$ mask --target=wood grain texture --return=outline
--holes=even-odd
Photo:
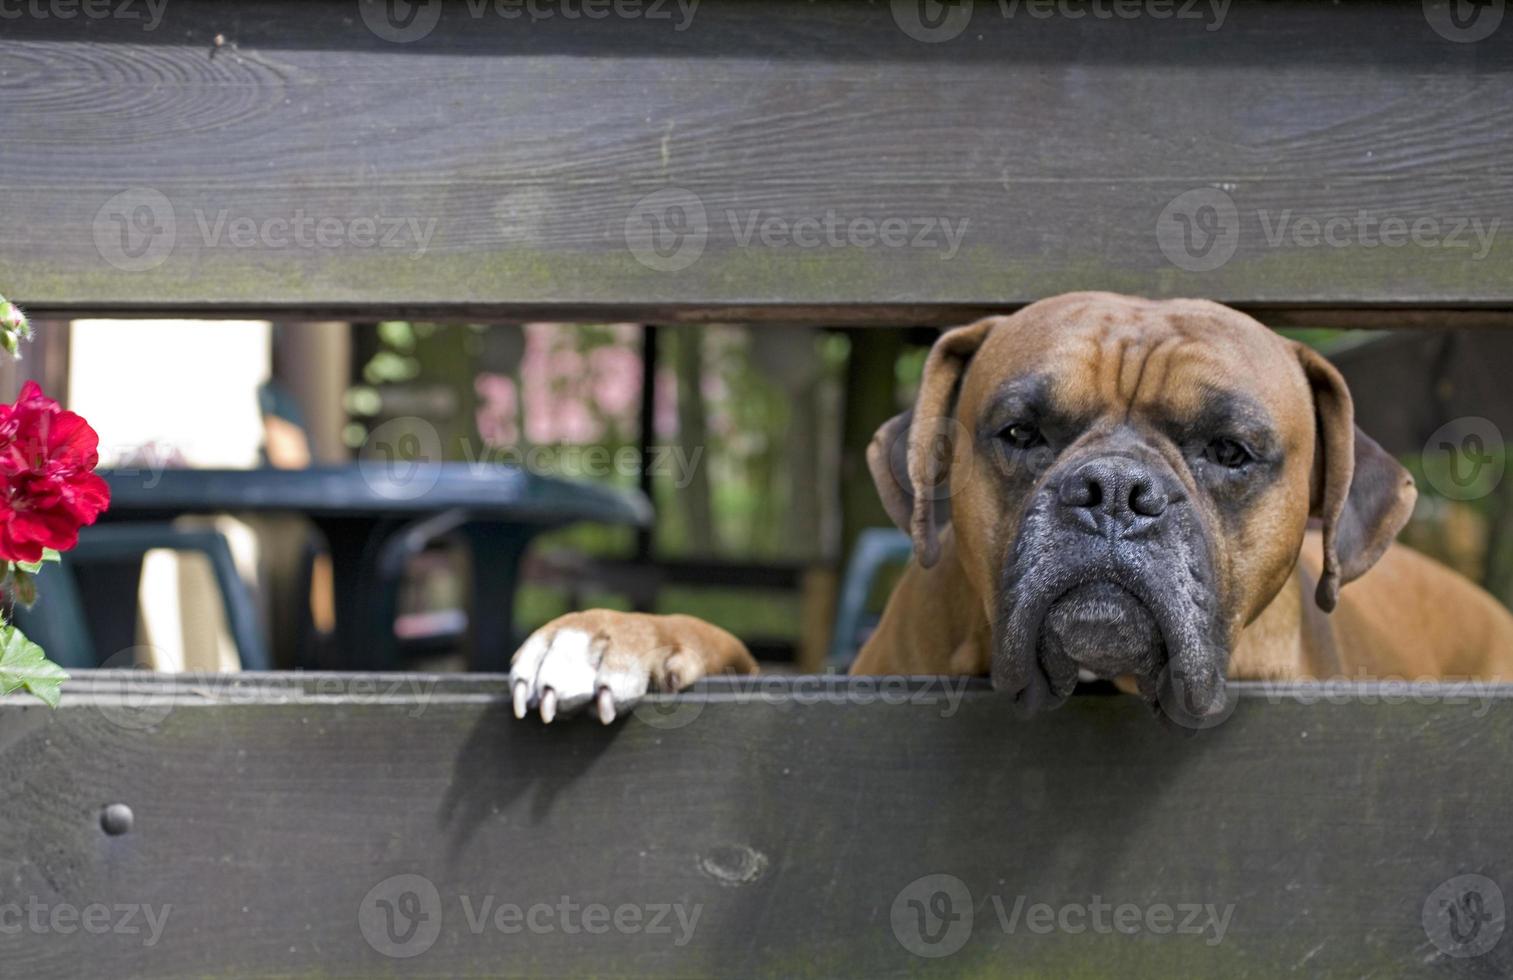
[[[343,675],[159,678],[101,672],[76,677],[57,713],[16,696],[0,702],[0,927],[7,903],[52,908],[148,904],[165,924],[151,948],[144,935],[25,928],[0,940],[4,975],[33,978],[121,977],[812,976],[1066,977],[1071,976],[1502,976],[1513,964],[1508,938],[1478,957],[1445,956],[1425,932],[1423,910],[1441,884],[1471,873],[1513,886],[1505,759],[1513,713],[1509,689],[1445,690],[1404,702],[1403,691],[1365,687],[1321,701],[1315,688],[1248,688],[1232,718],[1191,739],[1164,730],[1131,698],[1086,696],[1039,720],[1022,722],[978,682],[965,689],[922,680],[879,690],[875,682],[765,680],[756,688],[716,682],[610,727],[514,721],[498,676]],[[1028,906],[1233,906],[1224,933],[1097,930],[1032,930],[1023,915],[1006,929],[1020,895]],[[909,900],[934,901],[926,875],[952,875],[966,891],[974,922],[956,952],[920,957]],[[644,910],[640,929],[581,930],[593,904]],[[405,889],[417,897],[395,926],[423,923],[406,942],[387,946],[382,901],[401,911]],[[133,809],[134,829],[120,837],[101,831],[101,809],[117,802]],[[538,913],[535,932],[497,907],[552,905],[565,899],[579,911]],[[649,929],[653,907],[682,908],[691,928]]]
[[[0,260],[9,294],[43,312],[276,312],[352,316],[554,316],[945,323],[1078,287],[1207,296],[1251,307],[1513,307],[1513,22],[1482,43],[1452,43],[1434,33],[1420,3],[1180,2],[1184,17],[1037,16],[1027,0],[969,3],[970,25],[952,40],[923,44],[900,29],[909,4],[704,1],[691,10],[660,3],[657,16],[565,17],[562,2],[540,3],[553,17],[506,19],[484,0],[417,7],[424,37],[392,44],[367,27],[379,3],[177,0],[150,31],[146,19],[8,19],[0,45],[4,140],[0,142]],[[1204,272],[1169,257],[1187,222],[1228,218],[1203,206],[1233,203],[1232,257]],[[1419,244],[1377,245],[1382,221],[1427,222]],[[704,237],[671,238],[671,225],[693,200],[704,216]],[[903,223],[906,245],[879,241],[886,220]],[[645,249],[656,243],[688,265],[673,270]],[[1332,218],[1334,244],[1315,241]]]

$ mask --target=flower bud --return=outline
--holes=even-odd
[[[0,296],[0,348],[13,357],[20,358],[20,341],[32,339],[32,332],[28,319],[20,307]]]

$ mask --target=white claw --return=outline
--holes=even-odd
[[[508,681],[511,706],[516,718],[523,718],[535,711],[543,724],[570,717],[582,709],[608,727],[646,695],[653,662],[662,659],[656,651],[645,653],[633,649],[615,649],[605,632],[585,630],[574,625],[550,626],[537,631],[515,655]],[[668,662],[669,670],[679,667],[675,659]]]
[[[608,687],[600,687],[596,699],[597,713],[602,724],[607,725],[614,721],[616,714],[614,696]]]

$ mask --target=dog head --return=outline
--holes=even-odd
[[[1081,669],[1106,678],[1128,676],[1169,714],[1198,720],[1222,709],[1228,659],[1241,631],[1265,609],[1292,573],[1310,516],[1323,524],[1325,563],[1315,600],[1326,612],[1334,607],[1340,586],[1363,574],[1382,554],[1410,515],[1416,491],[1406,470],[1354,426],[1351,398],[1340,374],[1319,355],[1232,309],[1203,300],[1151,301],[1100,293],[1078,293],[1038,302],[1009,317],[990,318],[943,334],[929,354],[915,408],[882,426],[868,451],[869,464],[889,514],[912,535],[917,559],[926,568],[937,562],[947,520],[958,558],[993,627],[992,682],[1028,710],[1059,705],[1072,691]]]

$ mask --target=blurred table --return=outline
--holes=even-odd
[[[472,670],[505,671],[513,648],[513,607],[521,557],[532,539],[544,531],[582,521],[637,526],[649,525],[653,511],[642,493],[541,476],[505,466],[453,463],[367,461],[347,466],[291,470],[101,469],[113,496],[103,521],[166,520],[188,514],[264,512],[301,514],[311,520],[325,537],[333,564],[336,623],[334,642],[308,668],[375,671],[400,668],[393,627],[405,559],[437,535],[457,530],[468,543],[472,561],[469,624]]]

